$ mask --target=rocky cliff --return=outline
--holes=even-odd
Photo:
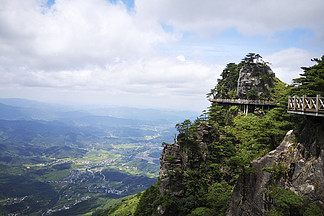
[[[292,198],[294,194],[300,197],[307,198],[302,201],[302,205],[307,205],[304,203],[312,203],[319,207],[324,213],[324,119],[319,117],[319,119],[313,118],[309,118],[306,124],[302,130],[289,131],[281,144],[274,150],[264,156],[253,161],[252,166],[255,172],[240,176],[239,180],[234,189],[232,195],[229,208],[227,212],[228,216],[244,215],[257,216],[263,215],[267,212],[275,211],[285,204],[277,201],[281,197],[270,192],[274,188],[279,187],[291,192]],[[301,205],[292,205],[288,207],[290,212],[286,215],[302,215],[298,211]],[[281,202],[285,201],[287,206],[292,203],[282,198]],[[312,207],[310,211],[314,211],[317,209]],[[298,137],[300,142],[296,141]],[[316,214],[320,214],[318,210]]]
[[[197,130],[197,139],[195,143],[192,143],[192,146],[182,146],[177,143],[180,142],[181,137],[178,137],[178,142],[172,144],[166,144],[163,150],[160,160],[160,164],[161,164],[159,176],[160,180],[160,185],[159,190],[161,195],[166,195],[171,196],[176,198],[180,198],[185,195],[186,189],[184,183],[184,178],[183,173],[188,170],[199,170],[201,164],[207,160],[208,148],[207,146],[211,139],[211,127],[205,124],[200,126]],[[158,210],[160,215],[174,215],[166,209],[161,206],[159,206]]]
[[[236,97],[243,99],[268,99],[270,96],[269,89],[274,87],[274,80],[275,76],[273,72],[269,66],[264,63],[251,63],[245,65],[240,69],[239,73],[239,77],[237,83],[237,93]]]
[[[193,144],[196,146],[190,146],[194,148],[194,152],[192,148],[181,147],[178,143],[168,144],[164,147],[160,160],[160,164],[161,164],[159,177],[160,177],[160,195],[166,195],[166,194],[178,196],[180,197],[184,195],[185,189],[183,183],[183,178],[182,173],[189,169],[199,169],[202,162],[206,162],[208,150],[207,145],[210,141],[211,132],[210,134],[211,127],[205,125],[198,128],[198,138],[196,143]]]

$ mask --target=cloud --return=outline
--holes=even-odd
[[[9,83],[15,83],[15,86],[8,85],[6,90],[17,91],[14,89],[19,89],[31,97],[35,96],[57,101],[67,100],[71,103],[78,103],[83,102],[103,104],[121,104],[137,106],[145,106],[194,110],[199,110],[209,105],[205,95],[215,86],[217,78],[224,67],[217,65],[207,65],[195,62],[187,61],[180,61],[176,58],[153,58],[133,61],[120,60],[116,62],[105,65],[105,67],[95,67],[88,70],[64,70],[52,72],[46,71],[21,71],[18,73],[10,73],[10,76],[4,79],[2,89]]]
[[[310,60],[314,58],[319,58],[319,56],[312,56],[312,53],[308,51],[302,49],[294,48],[289,48],[291,49],[282,50],[280,51],[264,57],[265,61],[267,61],[271,63],[271,67],[272,69],[275,73],[278,78],[286,83],[291,84],[292,84],[292,79],[298,78],[299,76],[303,71],[300,67],[305,67],[312,66],[314,63]]]
[[[322,0],[312,0],[308,1],[298,0],[285,0],[287,1],[276,0],[268,1],[264,0],[256,1],[248,0],[214,1],[206,0],[196,1],[180,0],[176,1],[170,0],[140,0],[135,2],[135,7],[138,14],[149,19],[155,19],[173,27],[177,31],[186,31],[193,32],[204,35],[214,35],[229,28],[237,28],[241,33],[246,35],[269,34],[273,34],[278,31],[289,29],[300,28],[310,29],[317,32],[323,37],[324,35],[324,30],[321,23],[324,17],[323,11],[324,7]]]
[[[217,77],[222,70],[221,66],[208,64],[197,61],[189,61],[181,54],[167,56],[159,52],[159,46],[178,40],[178,35],[169,32],[165,32],[161,24],[153,19],[145,19],[132,10],[128,10],[120,1],[115,4],[105,0],[82,1],[78,0],[57,0],[50,8],[46,6],[46,0],[19,1],[15,0],[2,0],[0,14],[0,68],[2,89],[5,89],[0,96],[23,95],[36,98],[54,98],[59,101],[65,98],[85,100],[102,97],[114,99],[116,103],[124,97],[141,98],[149,98],[154,101],[156,97],[165,100],[177,101],[179,106],[186,103],[183,98],[196,96],[204,99],[204,95],[215,85]]]
[[[116,92],[131,93],[135,92],[143,94],[151,94],[166,95],[176,93],[181,95],[206,93],[213,86],[223,67],[216,65],[206,65],[194,62],[186,61],[179,61],[178,59],[160,58],[131,61],[122,61],[108,64],[104,67],[96,67],[86,70],[62,70],[53,72],[45,71],[24,71],[22,70],[18,73],[9,73],[5,81],[10,83],[14,81],[21,86],[77,89],[82,88],[86,90],[105,91],[113,88]]]
[[[186,61],[185,57],[182,55],[176,57],[178,60],[183,62]]]
[[[16,63],[35,68],[44,69],[75,67],[83,68],[88,65],[96,64],[101,65],[106,63],[117,57],[130,58],[140,56],[151,55],[155,45],[162,43],[170,39],[164,32],[161,26],[147,21],[138,20],[134,14],[128,11],[123,4],[113,4],[103,0],[82,1],[74,0],[57,0],[51,8],[41,7],[45,2],[41,3],[37,0],[25,1],[9,0],[11,1],[2,1],[2,9],[0,13],[1,44],[1,48],[6,50],[7,58],[15,58]]]

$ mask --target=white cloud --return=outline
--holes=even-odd
[[[22,86],[39,86],[55,88],[78,88],[82,87],[87,90],[105,91],[111,89],[119,90],[117,92],[131,93],[135,91],[142,94],[156,94],[165,95],[175,93],[182,95],[207,93],[208,89],[213,86],[222,69],[222,66],[214,65],[206,65],[194,62],[173,60],[168,58],[161,58],[157,59],[149,59],[125,62],[125,61],[107,64],[104,68],[96,67],[86,70],[63,70],[51,72],[49,71],[24,71],[23,69],[18,73],[10,73],[5,81],[10,82],[14,81]]]
[[[122,104],[126,103],[137,106],[147,105],[148,106],[180,109],[201,110],[209,104],[205,96],[215,85],[217,79],[223,68],[222,66],[214,65],[206,65],[198,62],[180,61],[175,58],[152,58],[133,61],[120,60],[116,62],[108,64],[104,67],[94,67],[87,70],[60,70],[52,72],[50,71],[28,71],[21,69],[20,73],[9,73],[7,78],[4,77],[2,87],[13,88],[8,83],[15,83],[15,89],[19,89],[27,94],[32,98],[47,95],[47,99],[58,101],[67,100],[74,103],[87,101],[89,102],[97,98],[95,102],[101,104]],[[36,94],[33,89],[40,89]]]
[[[186,61],[185,57],[182,55],[176,57],[178,60],[183,62]]]
[[[270,0],[272,1],[262,0],[257,1],[249,0],[237,0],[223,1],[217,0],[213,1],[207,0],[196,1],[180,0],[176,1],[170,0],[140,0],[136,2],[135,7],[138,14],[149,19],[155,19],[172,26],[177,30],[182,31],[192,31],[199,34],[208,35],[221,32],[221,31],[235,27],[242,33],[247,35],[268,34],[272,34],[278,31],[296,28],[308,28],[319,33],[323,38],[324,30],[321,23],[324,17],[323,11],[324,5],[322,0],[312,0],[308,1],[298,0]]]
[[[89,64],[97,64],[101,65],[106,63],[117,57],[130,58],[140,56],[151,55],[154,50],[154,46],[169,40],[169,36],[165,33],[160,25],[142,21],[137,19],[135,14],[129,13],[123,4],[112,4],[107,1],[101,0],[84,1],[76,0],[57,0],[50,9],[42,7],[38,0],[30,1],[19,1],[15,0],[5,1],[3,0],[0,14],[1,42],[1,48],[6,50],[8,57],[15,58],[17,64],[44,69],[55,68],[77,67],[82,68]]]
[[[300,67],[307,67],[312,65],[315,64],[311,62],[311,59],[315,58],[319,58],[321,56],[312,56],[312,53],[308,51],[296,48],[289,48],[291,49],[282,50],[280,51],[264,57],[264,59],[272,64],[271,67],[272,69],[275,73],[278,78],[286,83],[291,84],[292,84],[292,79],[298,78],[299,76],[303,71]]]

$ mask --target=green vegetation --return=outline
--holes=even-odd
[[[318,63],[310,67],[302,67],[303,71],[305,72],[301,74],[300,75],[302,76],[293,80],[295,85],[298,87],[296,88],[295,88],[293,92],[297,95],[302,96],[300,95],[314,96],[319,95],[324,96],[324,55],[319,59],[316,58],[311,60],[315,62]]]
[[[159,192],[159,181],[153,185],[143,192],[138,204],[138,206],[137,206],[134,214],[135,216],[150,215],[152,216],[157,215],[156,210],[159,204],[162,203],[162,197]]]
[[[291,215],[310,216],[323,216],[323,212],[321,210],[317,205],[310,203],[307,199],[297,195],[293,192],[292,191],[283,189],[284,188],[270,186],[268,189],[267,194],[268,195],[274,200],[275,205],[275,209],[270,210],[266,212],[267,215],[272,216],[287,216]]]
[[[236,94],[237,82],[237,81],[239,77],[239,72],[243,64],[241,63],[242,64],[228,63],[226,67],[221,74],[222,78],[218,80],[218,82],[217,86],[213,89],[211,91],[208,95],[208,96],[212,96],[215,98],[222,98],[227,99],[234,98]]]
[[[112,216],[127,216],[134,215],[135,211],[140,199],[141,193],[138,193],[138,194],[127,197],[120,200],[115,200],[118,202],[103,212],[99,214],[99,216],[103,216],[107,215]]]
[[[257,65],[268,67],[269,63],[263,61],[261,55],[253,53],[249,53],[243,58],[239,64],[234,63],[230,63],[226,65],[225,69],[221,72],[221,79],[218,79],[215,88],[211,89],[211,92],[207,94],[208,97],[212,96],[214,98],[232,99],[236,98],[238,80],[240,71],[244,66],[247,67]],[[248,99],[254,100],[257,99],[257,92],[253,89],[248,92]],[[265,74],[259,77],[262,82],[268,81],[270,78],[274,78],[269,74]],[[270,95],[270,92],[263,92],[258,99],[269,99]],[[261,75],[261,71],[256,71],[256,73]]]
[[[91,215],[102,211],[113,204],[114,200],[143,191],[154,183],[158,175],[161,150],[160,143],[153,139],[148,140],[148,136],[163,138],[167,135],[172,137],[172,133],[162,129],[165,135],[161,135],[161,131],[155,131],[153,135],[151,130],[144,129],[135,136],[134,131],[126,137],[111,136],[111,128],[87,128],[71,126],[58,122],[31,121],[16,121],[0,120],[0,214],[40,215],[47,211],[53,215]],[[126,131],[131,130],[130,125]],[[140,126],[143,128],[152,126]]]
[[[214,102],[202,116],[208,116],[208,118],[198,119],[194,122],[187,120],[176,125],[178,131],[177,142],[188,154],[188,164],[186,169],[180,169],[182,182],[185,187],[185,195],[178,197],[169,195],[161,196],[158,189],[158,183],[143,193],[136,210],[137,215],[156,215],[158,209],[165,208],[169,210],[170,215],[225,215],[232,191],[239,177],[255,171],[250,167],[251,162],[255,159],[274,149],[279,145],[287,131],[301,124],[300,118],[294,117],[286,112],[288,94],[294,93],[310,95],[319,94],[324,95],[324,56],[320,59],[314,59],[318,64],[304,69],[303,77],[294,80],[298,87],[289,86],[274,77],[274,86],[261,95],[259,99],[264,99],[279,103],[277,107],[270,110],[257,110],[253,113],[246,115],[241,112],[237,106],[221,105]],[[268,187],[268,194],[274,201],[277,208],[267,212],[267,215],[322,215],[321,210],[306,199],[282,188]],[[238,64],[229,63],[223,71],[216,87],[207,95],[216,98],[235,98],[239,71],[243,66],[251,64],[262,64],[268,66],[258,54],[250,53]],[[211,136],[208,141],[207,161],[200,163],[200,169],[194,168],[190,164],[197,155],[198,137],[197,131],[199,127],[211,131]],[[276,163],[271,167],[267,167],[263,170],[274,174],[274,179],[287,175],[287,166],[283,163]],[[248,99],[256,99],[257,92],[250,91]],[[267,80],[268,76],[264,75],[260,79]],[[166,159],[170,161],[174,158],[170,157]]]

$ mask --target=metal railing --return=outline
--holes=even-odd
[[[277,104],[271,101],[262,100],[258,100],[240,99],[227,99],[213,98],[215,99],[210,99],[211,102],[223,103],[228,104],[238,104],[255,105],[265,105],[276,106]]]
[[[320,97],[320,94],[315,97],[308,97],[304,95],[300,97],[296,95],[294,96],[288,96],[288,113],[302,114],[306,115],[323,116],[324,116],[324,97]]]

